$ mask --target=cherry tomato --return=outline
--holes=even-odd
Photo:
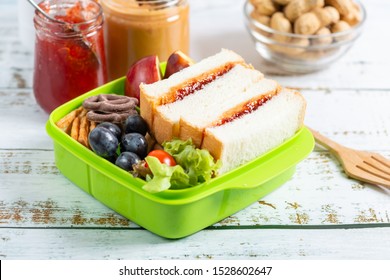
[[[152,156],[157,158],[161,163],[164,163],[168,165],[169,166],[175,166],[176,164],[175,159],[168,153],[163,150],[152,150],[148,155],[148,156]]]

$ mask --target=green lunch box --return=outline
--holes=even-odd
[[[96,155],[93,151],[86,148],[57,127],[55,123],[67,114],[82,105],[83,100],[91,96],[106,93],[124,94],[125,76],[104,85],[76,98],[54,110],[51,114],[46,125],[47,132],[53,140],[56,165],[62,174],[80,188],[113,210],[148,230],[163,237],[175,239],[185,237],[205,228],[227,217],[257,201],[277,188],[291,178],[295,171],[295,166],[312,151],[315,142],[309,130],[305,127],[300,130],[291,138],[279,146],[246,164],[213,179],[209,182],[191,188],[178,190],[168,190],[154,194],[144,191],[141,187],[146,183],[141,179],[137,178],[106,160]]]

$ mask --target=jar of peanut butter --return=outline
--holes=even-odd
[[[109,80],[115,79],[125,75],[129,68],[136,60],[149,55],[158,55],[160,61],[165,61],[173,51],[180,50],[188,55],[189,47],[189,5],[187,0],[101,0],[100,2],[103,8],[105,19],[105,34]]]

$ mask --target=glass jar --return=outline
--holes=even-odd
[[[136,60],[149,55],[158,55],[160,61],[165,61],[173,51],[180,50],[188,55],[189,49],[189,3],[185,0],[100,0],[105,16],[105,33],[109,81],[120,77],[126,75],[129,68]]]
[[[68,0],[62,1],[48,0],[40,3],[41,7],[50,15],[59,21],[50,20],[37,11],[35,12],[34,23],[36,31],[35,48],[35,60],[33,85],[34,93],[37,103],[48,113],[60,105],[86,92],[107,82],[107,75],[103,28],[103,13],[101,7],[96,1],[88,0],[76,1]]]

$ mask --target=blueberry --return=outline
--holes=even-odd
[[[138,133],[127,133],[129,134],[125,134],[122,138],[121,144],[121,148],[122,152],[125,151],[132,152],[136,154],[142,159],[147,155],[148,144],[146,139],[142,134]]]
[[[88,139],[91,147],[94,152],[98,155],[102,157],[107,159],[111,159],[115,156],[119,142],[115,135],[108,129],[104,127],[95,127],[89,134]]]
[[[97,127],[104,127],[111,131],[117,138],[119,142],[120,141],[122,133],[121,128],[117,125],[113,123],[107,122],[103,122],[99,124],[98,123]]]
[[[141,134],[145,136],[148,131],[148,126],[146,122],[140,115],[136,114],[137,115],[131,115],[126,119],[124,127],[125,133],[126,134],[136,132]]]
[[[127,171],[129,171],[133,170],[133,164],[135,164],[141,160],[139,156],[136,154],[132,152],[122,152],[119,156],[115,162],[116,165],[123,169]]]

